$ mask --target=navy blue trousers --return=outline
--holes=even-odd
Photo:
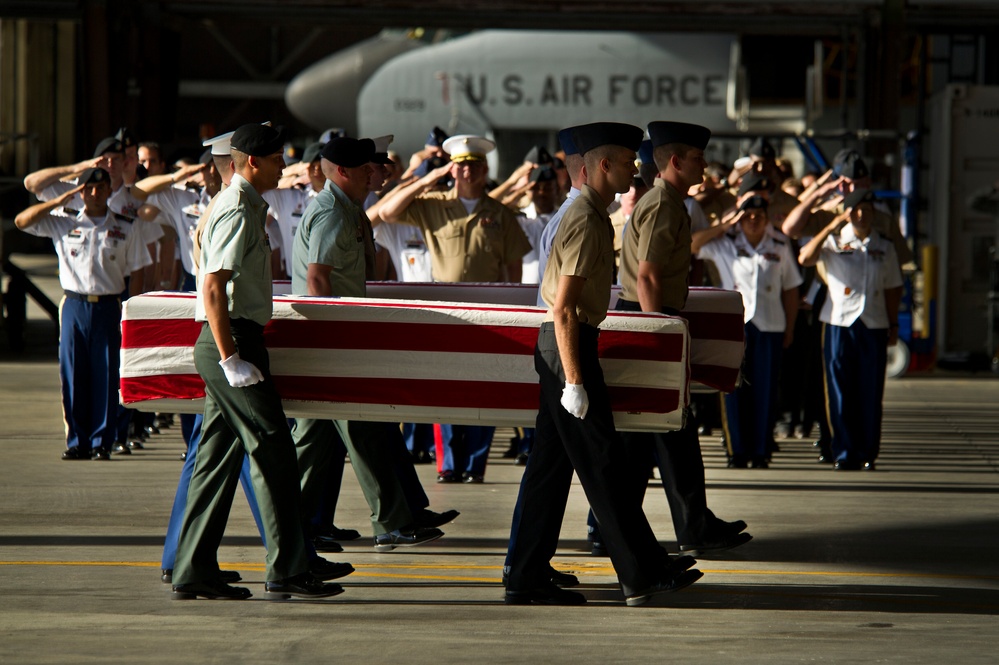
[[[110,449],[115,440],[117,420],[121,336],[120,331],[120,302],[110,297],[94,303],[66,297],[62,304],[60,318],[59,360],[63,409],[67,430],[67,447],[88,450],[96,448]]]
[[[832,438],[831,448],[835,460],[850,463],[859,463],[876,460],[879,453],[887,353],[888,329],[869,329],[858,319],[848,328],[825,323],[823,330],[823,352],[825,363],[826,402]]]
[[[742,385],[735,391],[722,397],[723,414],[728,452],[733,459],[766,459],[768,452],[768,444],[773,432],[783,337],[783,332],[761,332],[753,323],[746,323],[745,328],[746,346]]]

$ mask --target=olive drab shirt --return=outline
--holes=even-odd
[[[621,298],[638,303],[638,270],[640,261],[648,261],[659,266],[663,300],[659,308],[682,309],[686,301],[688,289],[688,275],[691,259],[691,220],[684,202],[684,196],[670,184],[661,179],[656,179],[654,185],[636,204],[624,234],[620,260],[619,281],[621,285]]]
[[[232,272],[232,276],[226,287],[230,319],[250,319],[264,326],[272,316],[272,293],[271,252],[265,229],[267,204],[249,182],[238,175],[233,175],[230,187],[219,193],[210,204],[212,209],[206,221],[201,239],[200,254],[200,269],[197,278],[198,294],[195,320],[207,321],[203,299],[204,275],[224,270]]]
[[[496,282],[504,280],[504,265],[520,260],[532,248],[511,210],[485,194],[469,214],[453,188],[447,192],[431,192],[416,198],[401,215],[398,221],[422,229],[431,257],[433,278],[438,282]]]
[[[550,254],[542,281],[541,295],[549,309],[547,320],[554,320],[551,309],[554,305],[561,276],[566,275],[586,278],[576,307],[579,322],[596,327],[605,319],[609,305],[614,265],[613,227],[606,211],[606,205],[591,187],[584,185],[580,194],[564,214],[552,243]]]

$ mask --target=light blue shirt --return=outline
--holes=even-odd
[[[554,239],[562,218],[572,203],[582,192],[573,186],[568,193],[566,199],[554,215],[550,218],[541,235],[538,250],[538,268],[539,282],[543,282],[546,267]],[[541,297],[540,284],[536,302],[537,306],[547,308],[547,305]]]

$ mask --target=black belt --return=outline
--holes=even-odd
[[[263,333],[264,326],[252,320],[240,318],[232,318],[229,320],[231,329],[243,332],[259,333]],[[203,327],[208,327],[209,325],[208,321],[203,321]]]
[[[82,294],[64,289],[64,293],[67,298],[92,303],[105,302],[120,299],[120,295],[116,294],[112,295],[90,295]]]
[[[640,303],[620,298],[619,297],[615,309],[619,311],[627,311],[638,312],[642,311]],[[661,313],[673,316],[679,316],[679,311],[674,308],[664,306],[661,310]]]

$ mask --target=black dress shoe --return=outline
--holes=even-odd
[[[484,482],[484,476],[479,474],[464,473],[462,477],[462,482],[466,484],[480,484]]]
[[[440,513],[424,508],[414,518],[414,526],[420,528],[436,528],[451,522],[460,515],[459,511],[452,509]]]
[[[132,451],[126,444],[122,443],[114,443],[111,448],[111,453],[119,455],[130,455]]]
[[[398,547],[408,547],[434,541],[442,537],[445,533],[436,528],[417,528],[405,531],[399,530],[393,532],[380,534],[374,537],[374,549],[379,552],[386,552],[391,551]]]
[[[590,543],[591,551],[591,555],[594,556],[605,557],[609,556],[608,550],[602,540],[592,540]]]
[[[128,440],[125,445],[132,450],[144,450],[144,445],[140,442],[136,440]]]
[[[350,541],[359,539],[362,535],[359,531],[351,529],[342,529],[332,525],[328,530],[326,534],[338,541]]]
[[[313,544],[316,550],[320,552],[335,553],[343,552],[343,548],[341,544],[328,535],[318,535],[313,538]]]
[[[668,577],[650,587],[627,596],[626,599],[626,605],[630,607],[643,605],[656,595],[678,591],[691,585],[703,576],[702,572],[696,569],[689,569],[675,576]]]
[[[528,459],[528,453],[519,453],[514,461],[514,465],[519,466],[526,466]]]
[[[309,562],[309,571],[313,576],[319,580],[329,580],[341,578],[347,576],[355,571],[354,567],[348,563],[331,562],[321,557],[318,557]]]
[[[186,461],[188,455],[188,451],[183,451],[179,457],[180,461]]]
[[[461,482],[461,477],[452,471],[446,470],[439,473],[437,477],[437,483],[450,483]]]
[[[202,597],[208,599],[239,600],[250,598],[252,594],[248,589],[241,587],[234,587],[217,580],[216,581],[182,584],[173,586],[173,598],[179,600],[187,600]]]
[[[748,465],[746,460],[743,458],[737,457],[733,457],[728,460],[727,467],[730,468],[747,468]]]
[[[529,605],[533,604],[544,605],[582,605],[586,603],[585,595],[577,592],[565,590],[552,584],[536,589],[528,590],[506,590],[504,600],[506,605]]]
[[[241,576],[239,572],[234,570],[221,570],[219,574],[218,580],[226,584],[230,584],[241,581]],[[172,577],[173,569],[161,569],[161,578],[162,582],[168,584],[172,582]]]
[[[737,520],[730,522],[715,518],[715,526],[718,531],[733,533],[738,533],[744,531],[747,527],[746,521],[741,520]]]
[[[91,459],[91,449],[81,449],[78,447],[72,447],[65,450],[62,454],[61,459],[69,461],[82,460],[87,460]]]
[[[769,466],[768,462],[766,458],[756,458],[751,461],[751,468],[760,468],[765,469]]]
[[[861,466],[862,470],[871,471],[875,470],[876,466],[874,461],[864,461]]]
[[[859,470],[860,466],[858,463],[847,460],[837,460],[833,467],[835,471],[848,471]]]
[[[101,448],[97,448],[92,450],[91,455],[91,459],[101,461],[109,461],[111,458],[110,452],[108,450]]]
[[[512,447],[502,453],[502,458],[507,459],[513,459],[517,457],[518,453],[518,449],[516,447]]]
[[[578,578],[573,574],[561,572],[549,565],[549,582],[560,588],[565,588],[578,586],[579,582]],[[509,578],[508,572],[505,569],[502,575],[502,584],[504,587],[508,586]]]
[[[830,455],[820,454],[817,459],[817,462],[823,464],[832,464],[833,460]]]
[[[265,582],[265,592],[270,599],[285,599],[293,597],[306,598],[324,598],[341,594],[344,590],[339,584],[324,582],[317,579],[310,573],[305,573],[279,581]]]
[[[743,532],[732,533],[721,536],[708,539],[699,543],[689,544],[681,544],[679,548],[682,553],[689,554],[693,556],[707,556],[711,554],[735,548],[747,543],[753,538],[750,534]]]

